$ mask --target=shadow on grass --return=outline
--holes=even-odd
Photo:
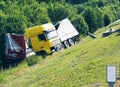
[[[45,58],[42,57],[37,55],[35,56],[31,56],[27,58],[19,59],[5,59],[5,58],[0,60],[0,72],[2,70],[6,70],[7,69],[16,67],[20,64],[24,62],[25,63],[29,66],[32,66],[36,64],[43,59]]]
[[[3,59],[5,60],[1,61],[0,70],[3,70],[11,68],[16,67],[24,60],[22,59]]]
[[[120,80],[120,76],[116,78],[118,79],[116,80]]]
[[[116,35],[116,36],[120,36],[120,33]]]

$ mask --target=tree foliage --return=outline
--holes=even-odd
[[[96,11],[95,10],[91,8],[87,8],[84,13],[83,15],[89,27],[89,31],[92,32],[93,32],[98,28],[97,23],[97,18]]]
[[[72,22],[78,31],[81,35],[86,35],[88,31],[88,26],[84,19],[84,17],[80,15],[76,15],[71,19],[72,21]]]
[[[66,2],[74,4],[78,4],[87,2],[89,0],[66,0]]]
[[[58,3],[54,3],[56,4],[50,4],[50,7],[48,9],[48,14],[52,22],[56,22],[61,20],[67,17],[69,18],[75,14],[77,13],[77,9],[71,7],[73,6],[66,4],[63,5]]]
[[[111,23],[111,19],[109,15],[107,14],[105,14],[104,17],[104,25],[106,26],[110,24]]]

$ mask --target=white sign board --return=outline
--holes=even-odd
[[[116,82],[116,66],[107,66],[107,82]]]

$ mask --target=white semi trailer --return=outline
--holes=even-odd
[[[58,23],[56,30],[57,30],[58,36],[59,37],[61,42],[64,46],[66,48],[67,48],[72,45],[74,45],[77,40],[79,40],[79,33],[78,32],[69,20],[67,17],[66,19],[64,19]]]

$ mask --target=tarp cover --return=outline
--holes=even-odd
[[[11,36],[8,32],[6,35],[6,48],[5,52],[6,50],[5,54],[7,55],[8,54],[8,50],[11,50],[13,52],[21,52],[19,51],[23,50],[19,45]]]

